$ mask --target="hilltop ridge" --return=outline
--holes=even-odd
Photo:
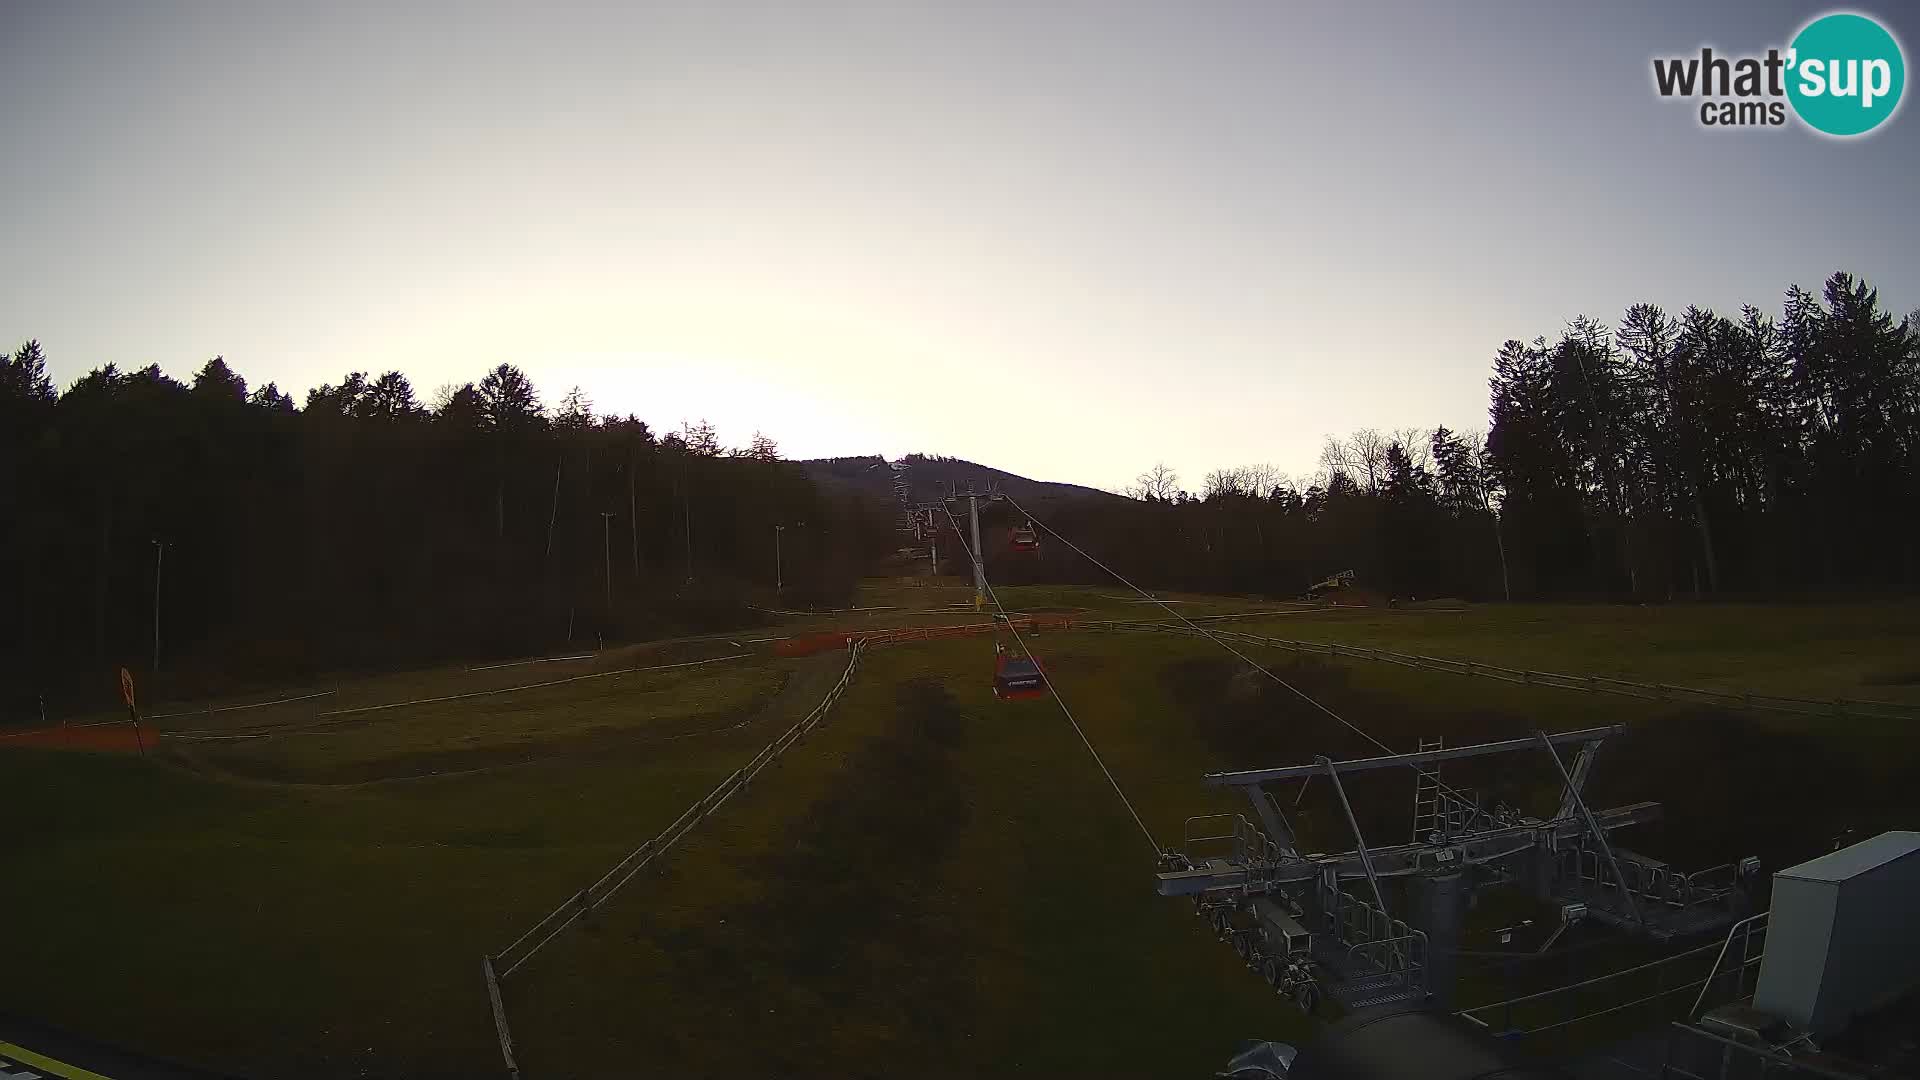
[[[1019,474],[959,458],[912,453],[892,461],[880,455],[810,459],[799,462],[815,482],[827,488],[893,498],[896,475],[907,480],[910,499],[916,502],[932,501],[944,495],[951,484],[964,489],[968,482],[993,483],[1004,493],[1026,505],[1047,505],[1072,500],[1117,500],[1124,497],[1097,488],[1062,482],[1036,480]]]

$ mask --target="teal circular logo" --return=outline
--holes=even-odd
[[[1833,13],[1814,20],[1801,30],[1789,46],[1787,95],[1796,113],[1806,124],[1827,135],[1845,137],[1865,134],[1882,124],[1897,110],[1904,87],[1904,59],[1898,41],[1874,19],[1851,13]]]

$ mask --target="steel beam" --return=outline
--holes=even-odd
[[[1262,823],[1270,840],[1286,855],[1297,854],[1295,835],[1284,815],[1265,789],[1257,785],[1241,788],[1251,802],[1258,818]]]
[[[1364,838],[1334,763],[1324,755],[1316,760],[1325,767],[1333,783],[1341,805],[1345,813],[1357,845],[1354,854],[1360,862],[1364,875],[1368,882],[1378,910],[1384,915],[1389,914]]]
[[[1286,767],[1207,774],[1202,781],[1210,786],[1239,786],[1305,778],[1331,769],[1344,773],[1420,765],[1538,748],[1540,739],[1529,737],[1446,749]],[[1590,742],[1625,733],[1626,725],[1609,725],[1544,736],[1550,744]]]
[[[1605,831],[1600,825],[1581,797],[1578,786],[1567,770],[1552,742],[1544,732],[1536,732],[1536,739],[1546,748],[1565,784],[1564,790],[1566,797],[1572,800],[1590,829],[1593,837],[1616,876],[1621,894],[1634,918],[1644,929],[1645,919],[1626,881],[1611,847],[1606,840]]]
[[[1578,811],[1576,800],[1583,791],[1599,747],[1599,741],[1584,744],[1579,750],[1571,770],[1570,784],[1563,792],[1563,797],[1555,818],[1569,817]]]
[[[1578,817],[1473,833],[1443,845],[1412,843],[1369,848],[1367,853],[1376,877],[1398,877],[1455,866],[1471,866],[1497,862],[1524,852],[1575,838],[1587,832],[1588,825]],[[1191,870],[1158,873],[1157,891],[1164,896],[1195,895],[1216,889],[1250,887],[1261,888],[1310,882],[1328,871],[1341,880],[1358,880],[1368,876],[1358,851],[1327,855],[1308,855],[1249,873],[1246,868],[1215,860]],[[1595,823],[1604,831],[1659,820],[1660,804],[1644,802],[1594,812]]]

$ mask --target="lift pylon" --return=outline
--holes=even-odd
[[[972,564],[974,591],[973,603],[976,611],[983,610],[987,602],[987,593],[983,551],[980,538],[979,505],[981,500],[996,501],[1005,498],[989,480],[984,491],[977,489],[973,481],[969,481],[964,492],[950,485],[948,494],[938,504],[930,504],[924,508],[946,510],[951,503],[964,500],[967,505],[971,537],[970,553]]]
[[[1618,829],[1659,819],[1660,804],[1645,802],[1594,810],[1581,795],[1600,743],[1626,728],[1606,726],[1450,748],[1425,739],[1417,752],[1209,774],[1205,784],[1239,790],[1255,812],[1188,818],[1180,848],[1163,853],[1156,883],[1161,895],[1191,897],[1198,913],[1281,993],[1300,1004],[1331,997],[1350,1008],[1431,998],[1451,1005],[1465,915],[1474,891],[1499,887],[1524,887],[1570,922],[1587,919],[1659,941],[1722,929],[1748,913],[1756,858],[1688,875],[1620,848],[1608,839]],[[1551,817],[1532,817],[1505,805],[1486,808],[1478,796],[1446,786],[1438,770],[1445,761],[1546,750],[1561,790]],[[1415,774],[1415,836],[1411,842],[1368,845],[1341,778],[1386,768],[1410,768]],[[1323,776],[1339,797],[1355,846],[1336,854],[1305,854],[1272,786]],[[1579,747],[1571,771],[1559,758],[1562,746]]]

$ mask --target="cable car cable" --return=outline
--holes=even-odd
[[[1126,794],[1091,742],[1052,682],[1043,665],[1035,664],[1042,680],[1088,751],[1153,849],[1156,858],[1160,857],[1163,850]],[[989,598],[1000,613],[1016,642],[1027,656],[1033,657],[984,573],[984,563],[978,563],[982,567],[981,580],[985,585]],[[975,558],[951,511],[943,507],[959,541],[971,561]]]
[[[1032,516],[1009,495],[1005,498],[1020,513],[1065,545],[1103,570],[1127,587],[1159,605],[1195,632],[1220,646],[1389,755],[1398,753],[1384,743],[1270,670],[1250,658],[1223,639],[1216,637],[1171,606],[1133,583],[1068,539],[1048,524]],[[1471,804],[1473,800],[1436,779],[1440,788],[1458,799]],[[1415,764],[1406,767],[1419,769]]]

